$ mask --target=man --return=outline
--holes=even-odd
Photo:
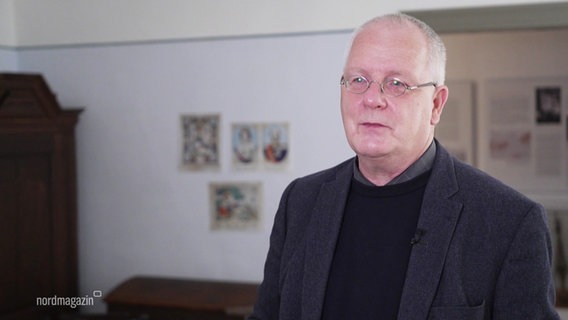
[[[416,319],[558,319],[554,306],[554,291],[551,273],[551,244],[543,208],[500,182],[452,157],[434,138],[434,130],[449,94],[445,84],[445,47],[436,33],[421,21],[400,13],[374,18],[355,31],[341,80],[341,111],[346,137],[357,156],[335,167],[294,181],[284,191],[273,227],[263,280],[251,319],[309,320]]]

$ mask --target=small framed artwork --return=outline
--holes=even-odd
[[[210,183],[209,187],[210,201],[211,230],[247,230],[260,228],[261,216],[262,194],[261,183],[257,182],[232,182],[230,183]]]
[[[561,124],[562,108],[562,96],[561,91],[562,91],[560,86],[549,86],[547,87],[538,87],[535,89],[536,101],[535,105],[536,109],[536,119],[537,123],[542,124]]]
[[[181,115],[181,122],[182,144],[182,168],[198,171],[198,170],[219,169],[220,165],[219,160],[220,114],[211,114],[209,115]]]
[[[267,123],[261,125],[262,139],[262,157],[264,165],[267,168],[285,169],[289,163],[289,127],[288,123]]]
[[[232,124],[231,132],[232,148],[232,164],[234,168],[241,169],[258,169],[260,161],[260,141],[259,132],[260,132],[258,124],[248,123],[244,123],[240,124]]]

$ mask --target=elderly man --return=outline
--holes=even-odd
[[[543,208],[500,182],[452,157],[434,138],[434,131],[448,97],[448,88],[444,85],[445,69],[445,48],[439,36],[423,22],[402,13],[374,18],[355,31],[341,80],[341,112],[347,140],[357,156],[331,168],[293,181],[284,192],[274,222],[263,280],[251,319],[309,320],[417,319],[558,319],[554,306],[554,291],[551,270],[551,243]]]

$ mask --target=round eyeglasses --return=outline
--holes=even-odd
[[[409,91],[419,88],[429,86],[437,87],[437,83],[431,82],[413,86],[408,85],[400,79],[390,77],[385,79],[381,82],[370,80],[360,75],[351,75],[349,76],[342,76],[340,83],[342,85],[349,91],[358,94],[366,93],[372,83],[377,83],[379,86],[382,93],[392,97],[397,97],[402,95]]]

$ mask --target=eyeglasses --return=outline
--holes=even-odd
[[[375,80],[370,81],[362,75],[351,75],[349,76],[342,76],[340,83],[342,85],[349,91],[357,94],[361,94],[367,91],[373,82],[379,85],[382,93],[392,97],[397,97],[402,95],[409,91],[428,86],[438,87],[436,82],[430,82],[414,86],[410,86],[398,79],[390,77],[385,79],[381,82],[373,81]]]

